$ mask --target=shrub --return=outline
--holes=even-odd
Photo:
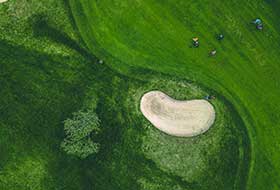
[[[100,121],[96,113],[90,110],[86,110],[88,111],[79,111],[73,114],[73,118],[72,119],[68,119],[64,121],[64,129],[66,134],[65,138],[61,144],[61,148],[68,154],[77,156],[81,158],[85,158],[92,154],[94,154],[98,153],[100,145],[99,143],[95,143],[92,141],[90,136],[93,134],[98,134],[100,131]]]

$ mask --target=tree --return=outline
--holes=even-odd
[[[61,148],[68,154],[77,156],[81,158],[85,158],[92,154],[98,153],[100,145],[99,143],[95,143],[90,139],[91,134],[98,134],[100,131],[100,121],[98,117],[94,111],[88,110],[86,111],[79,111],[73,114],[73,118],[72,119],[68,119],[64,121],[64,130],[66,134],[65,138],[61,144]]]

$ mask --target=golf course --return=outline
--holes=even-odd
[[[0,190],[221,190],[280,190],[280,4],[280,0],[229,0],[225,1],[195,0],[51,0],[0,0]]]

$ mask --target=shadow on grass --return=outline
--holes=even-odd
[[[44,37],[49,39],[59,44],[63,44],[69,48],[74,50],[87,59],[95,62],[96,64],[99,60],[99,59],[88,51],[88,50],[83,47],[78,43],[74,40],[69,37],[66,33],[62,32],[54,27],[53,27],[47,22],[47,18],[43,15],[34,15],[30,21],[33,27],[34,36],[37,37]]]

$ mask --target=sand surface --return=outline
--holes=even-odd
[[[152,91],[143,95],[141,99],[140,109],[143,114],[155,127],[164,132],[168,134],[173,136],[184,137],[191,137],[199,135],[207,131],[213,124],[215,120],[215,112],[214,108],[208,101],[204,100],[196,100],[182,101],[176,100],[172,98],[160,91]]]
[[[0,0],[0,3],[3,3],[7,1],[8,0]]]

